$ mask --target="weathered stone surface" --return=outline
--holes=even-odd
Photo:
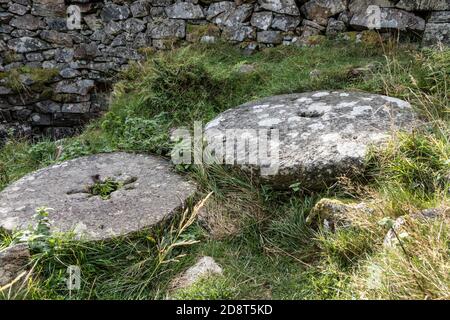
[[[211,20],[220,14],[231,10],[235,8],[235,4],[233,2],[229,1],[222,1],[220,2],[216,2],[211,4],[208,8],[206,14],[208,20]]]
[[[57,86],[56,84],[55,92],[58,93],[76,94],[81,95],[87,95],[94,87],[94,81],[89,79],[84,79],[82,80],[74,81],[70,81],[66,80],[58,82]]]
[[[133,2],[130,6],[131,14],[132,12],[133,17],[145,17],[149,12],[149,3],[146,1],[140,0],[142,1],[137,1]]]
[[[0,251],[0,288],[5,286],[9,284],[17,278],[22,272],[26,270],[28,265],[30,261],[30,253],[27,244],[17,244],[6,248]]]
[[[90,14],[92,15],[87,15],[83,17],[84,21],[90,29],[94,31],[99,30],[102,26],[102,20],[98,18],[95,14]]]
[[[380,8],[384,7],[386,8],[391,7],[395,7],[395,0],[391,1],[392,0],[350,0],[348,7],[349,11],[353,13],[358,12],[366,12],[367,9],[370,5],[375,6],[379,6]]]
[[[40,53],[28,53],[30,54],[26,54],[26,59],[29,61],[35,62],[34,61],[40,62],[44,60],[44,58],[42,54]]]
[[[432,11],[445,10],[450,10],[450,1],[448,0],[400,0],[396,5],[398,8],[411,11],[418,10],[428,10]]]
[[[103,21],[107,22],[115,20],[123,20],[128,18],[130,14],[130,10],[129,10],[128,6],[124,5],[122,6],[115,4],[111,3],[107,3],[103,8],[101,14],[100,14]]]
[[[202,9],[201,6],[188,2],[178,2],[174,4],[165,8],[166,13],[169,18],[178,19],[200,19],[204,18],[204,14]]]
[[[65,0],[34,0],[31,12],[33,15],[45,17],[64,17],[66,13],[66,9]]]
[[[228,28],[238,27],[242,24],[249,19],[253,11],[253,6],[248,4],[244,4],[240,6],[236,6],[233,2],[227,10],[217,15],[210,20],[219,26],[230,27]],[[220,9],[221,7],[222,3],[218,3]]]
[[[293,15],[297,15],[301,14],[294,0],[258,0],[259,5],[264,9],[272,11],[278,13],[283,14]]]
[[[337,199],[324,198],[319,200],[311,210],[306,220],[306,224],[311,224],[322,225],[327,230],[333,231],[337,228],[344,228],[351,225],[352,216],[364,214],[368,216],[372,214],[376,211],[376,207],[372,204],[364,202],[356,203],[345,203]]]
[[[91,103],[89,102],[81,102],[79,103],[67,103],[62,105],[61,110],[62,112],[69,113],[78,113],[82,114],[84,113],[88,113],[90,110]]]
[[[423,44],[427,46],[432,45],[439,43],[450,45],[450,11],[437,11],[432,13],[426,25],[425,31],[423,35]]]
[[[10,21],[10,25],[16,28],[28,30],[35,30],[46,27],[44,22],[41,18],[33,16],[28,14],[20,17],[15,18]]]
[[[123,30],[129,33],[135,34],[136,33],[142,32],[146,28],[146,24],[141,20],[139,19],[133,18],[126,20],[123,24]]]
[[[266,30],[270,27],[272,23],[272,19],[273,15],[272,12],[254,12],[252,15],[250,23],[252,24],[250,25],[257,27],[257,28],[262,30]]]
[[[60,104],[53,102],[55,101],[48,100],[44,100],[46,101],[40,101],[35,104],[36,108],[39,112],[46,113],[52,113],[59,112],[61,111],[61,107]]]
[[[255,39],[256,35],[255,29],[253,27],[247,26],[238,26],[236,27],[227,27],[224,29],[222,34],[225,39],[232,42],[241,42],[247,39]]]
[[[28,7],[17,3],[11,3],[8,9],[9,12],[19,15],[23,15],[27,13],[29,9]]]
[[[39,170],[23,178],[9,186],[0,193],[0,226],[7,230],[23,229],[35,223],[32,218],[35,208],[45,206],[52,208],[49,217],[52,231],[73,231],[78,235],[94,240],[105,239],[127,234],[158,224],[183,205],[184,201],[195,193],[195,186],[173,172],[169,163],[161,158],[151,156],[118,152],[84,157],[69,161]],[[93,196],[86,191],[88,187],[93,185],[95,179],[105,179],[112,178],[124,185],[111,194],[109,199],[104,200],[98,196]],[[23,197],[25,191],[27,196]]]
[[[40,37],[44,40],[48,42],[53,43],[60,45],[66,46],[67,47],[71,47],[73,44],[73,39],[71,35],[66,33],[63,33],[52,30],[44,30],[40,33]]]
[[[70,48],[59,48],[54,51],[54,57],[56,61],[61,63],[65,62],[67,63],[72,61],[74,56],[74,49]]]
[[[307,19],[315,21],[322,25],[326,25],[328,18],[346,10],[346,0],[311,0],[302,6],[301,9]]]
[[[425,30],[423,38],[423,44],[428,46],[429,45],[434,45],[438,43],[447,44],[445,45],[450,45],[450,23],[442,23],[436,24],[432,23],[428,23]]]
[[[67,20],[66,18],[56,17],[47,17],[46,16],[45,21],[49,30],[63,31],[67,31],[68,30],[67,25]]]
[[[330,19],[327,26],[326,33],[328,35],[336,35],[340,33],[345,32],[347,28],[346,29],[346,24],[342,21],[337,20],[333,18],[330,18]]]
[[[353,16],[350,22],[350,25],[357,30],[361,30],[371,28],[385,30],[417,31],[424,31],[425,27],[425,20],[409,12],[393,8],[381,8],[381,18],[380,23],[374,22],[372,16],[366,12],[356,13]]]
[[[180,38],[184,38],[185,34],[185,20],[177,20],[165,19],[163,20],[156,20],[149,23],[147,27],[147,33],[153,38],[159,39],[166,38],[175,37]]]
[[[257,41],[261,43],[272,44],[279,44],[282,42],[283,38],[282,33],[279,31],[259,31],[261,32],[257,32]]]
[[[221,267],[215,262],[213,258],[208,256],[204,256],[198,260],[196,264],[191,267],[179,276],[174,279],[171,283],[170,288],[171,291],[187,288],[194,284],[201,279],[209,276],[216,275],[222,275],[223,271]]]
[[[293,30],[300,24],[301,20],[302,19],[298,16],[293,16],[277,14],[274,14],[274,16],[272,24],[272,28],[283,31],[288,31]]]
[[[8,41],[8,48],[18,53],[24,53],[43,50],[50,48],[50,46],[46,43],[38,39],[29,37],[24,37],[20,38],[15,38]]]
[[[239,130],[244,130],[239,136],[246,134],[251,144],[259,143],[254,130],[279,130],[279,143],[275,140],[270,142],[269,146],[277,147],[278,151],[274,150],[276,157],[270,157],[267,162],[259,157],[257,162],[250,163],[238,158],[240,162],[232,161],[243,169],[261,175],[264,180],[280,187],[285,187],[299,181],[302,187],[308,189],[318,189],[326,187],[335,182],[337,178],[343,175],[351,176],[359,174],[364,170],[364,160],[369,146],[373,144],[377,145],[389,138],[392,130],[411,130],[417,122],[411,107],[407,102],[389,97],[366,93],[321,91],[319,92],[276,96],[249,103],[224,112],[206,126],[205,135],[209,143],[208,150],[215,150],[219,162],[223,164],[224,146],[242,148],[239,144],[235,146],[231,141],[224,143],[224,134],[238,134]],[[246,158],[252,153],[247,149],[243,149]]]
[[[432,12],[427,22],[430,23],[450,23],[450,11],[434,11],[436,12]]]
[[[8,95],[12,93],[12,90],[9,88],[8,87],[0,86],[0,95]]]
[[[121,21],[110,21],[105,25],[104,32],[109,35],[116,35],[123,31],[123,22]]]
[[[5,24],[9,22],[9,21],[15,16],[7,12],[0,12],[0,23]]]

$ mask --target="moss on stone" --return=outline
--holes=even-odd
[[[9,50],[3,54],[4,60],[5,63],[8,64],[15,62],[17,62],[21,60],[21,55]]]
[[[362,43],[368,46],[374,46],[378,45],[382,42],[382,38],[380,37],[379,33],[373,30],[366,30],[361,33],[361,39]]]
[[[307,38],[307,44],[311,46],[318,45],[319,45],[325,42],[326,40],[326,36],[322,35],[314,35]]]
[[[16,92],[21,92],[25,91],[27,86],[23,82],[21,75],[28,75],[32,81],[34,86],[42,86],[51,82],[52,82],[55,77],[58,76],[59,72],[57,69],[49,68],[51,69],[39,68],[33,68],[26,66],[24,66],[19,68],[15,68],[4,72],[0,72],[0,79],[5,79],[5,85],[9,88]]]
[[[147,57],[154,55],[156,53],[156,49],[152,47],[141,47],[143,48],[138,48],[137,51],[138,53],[143,55]]]
[[[341,34],[339,34],[339,37],[345,40],[353,42],[356,42],[358,34],[359,33],[355,31],[351,31],[349,32],[345,32]]]
[[[219,27],[213,24],[206,24],[200,25],[188,24],[186,30],[186,40],[190,42],[199,42],[202,37],[205,36],[212,36],[219,37],[220,35],[220,31]]]

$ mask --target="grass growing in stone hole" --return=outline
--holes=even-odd
[[[106,200],[110,198],[111,194],[119,189],[123,186],[123,183],[116,181],[112,178],[108,177],[107,179],[101,180],[96,181],[91,185],[87,187],[87,189],[88,193],[94,196],[99,196],[104,200]]]
[[[197,256],[210,255],[224,267],[226,291],[221,281],[203,282],[190,291],[182,293],[185,297],[262,298],[296,299],[387,298],[444,299],[449,297],[448,221],[442,218],[432,223],[412,220],[408,226],[409,237],[404,247],[414,254],[412,263],[400,252],[386,252],[381,245],[386,232],[377,222],[385,216],[393,218],[423,208],[448,204],[449,96],[449,49],[425,50],[393,45],[375,46],[337,42],[326,42],[318,46],[309,48],[280,47],[268,49],[249,57],[242,56],[233,48],[221,44],[157,53],[141,64],[137,64],[122,76],[123,80],[115,86],[113,102],[109,113],[91,126],[79,137],[58,142],[46,141],[31,145],[25,142],[9,142],[0,153],[1,188],[31,171],[48,164],[102,151],[122,150],[158,153],[165,155],[171,146],[167,136],[170,129],[182,125],[190,126],[193,120],[209,120],[219,112],[250,100],[275,94],[328,89],[350,89],[385,94],[410,101],[428,124],[412,135],[400,134],[384,150],[374,150],[369,157],[369,181],[344,184],[320,194],[304,194],[300,189],[280,192],[253,182],[252,177],[216,166],[206,167],[188,167],[183,170],[200,184],[199,197],[214,192],[207,204],[214,203],[219,216],[215,225],[229,225],[230,234],[216,238],[207,234],[195,223],[185,231],[183,238],[200,242],[175,250],[181,261],[162,266],[156,279],[143,270],[152,270],[157,260],[155,253],[158,235],[170,231],[170,224],[150,234],[144,234],[94,246],[78,242],[61,242],[59,254],[43,257],[40,264],[42,277],[30,287],[27,297],[68,298],[62,283],[66,264],[80,264],[85,278],[82,289],[74,298],[164,298],[167,284],[173,276],[193,263]],[[323,196],[352,199],[379,200],[383,210],[373,217],[353,216],[354,228],[333,233],[310,228],[303,222],[311,207]],[[380,286],[372,289],[366,280],[372,276],[369,271],[375,265],[385,272]],[[255,72],[243,74],[238,71],[243,64],[254,64]],[[417,283],[407,280],[418,274],[419,280],[430,285],[417,287]],[[351,71],[369,65],[362,74]],[[11,241],[5,236],[2,241],[4,246]]]

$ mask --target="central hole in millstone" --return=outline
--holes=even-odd
[[[303,110],[305,111],[300,111],[298,112],[298,116],[308,118],[317,118],[322,116],[324,114],[322,113],[317,111]]]
[[[124,181],[118,181],[111,177],[106,177],[105,179],[101,179],[99,175],[95,175],[91,177],[93,181],[92,185],[87,186],[87,192],[93,196],[100,196],[104,200],[109,199],[112,193],[123,187],[127,183]]]
[[[88,186],[87,189],[88,189],[88,193],[94,196],[99,196],[104,200],[105,200],[109,199],[111,194],[115,191],[116,191],[121,187],[123,186],[123,183],[117,181],[113,178],[108,177],[104,179],[100,179],[100,175],[94,175],[96,176],[92,176],[93,182],[93,184]]]

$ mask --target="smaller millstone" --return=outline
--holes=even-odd
[[[42,169],[26,176],[4,189],[0,194],[0,227],[9,231],[26,229],[36,223],[33,218],[36,207],[50,207],[49,216],[52,231],[74,232],[78,236],[88,240],[100,240],[128,234],[154,226],[169,217],[184,204],[187,199],[194,194],[196,187],[172,171],[170,163],[162,158],[146,155],[117,152],[101,154],[71,160]],[[105,182],[109,178],[121,185],[105,198],[89,191],[99,181]]]

